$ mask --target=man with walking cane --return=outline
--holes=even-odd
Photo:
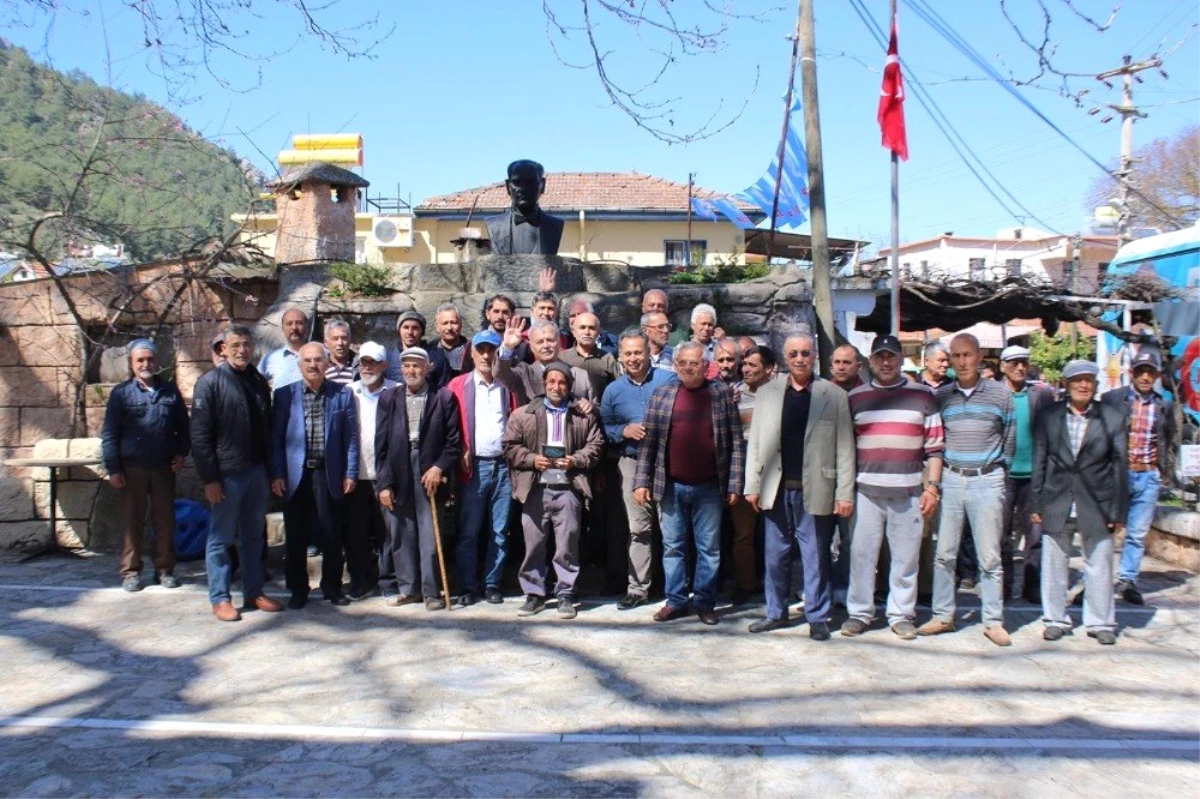
[[[385,391],[379,402],[375,440],[377,470],[376,487],[381,505],[399,518],[400,524],[390,528],[380,551],[380,587],[389,604],[401,605],[423,597],[427,611],[446,609],[448,603],[438,595],[437,544],[434,516],[440,509],[443,484],[460,459],[462,448],[457,401],[448,389],[434,391],[428,386],[429,357],[422,347],[407,347],[400,356],[404,385]]]

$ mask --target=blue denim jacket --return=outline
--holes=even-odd
[[[102,434],[102,453],[105,469],[111,474],[123,473],[126,464],[150,470],[168,467],[173,457],[189,455],[191,444],[187,410],[180,392],[173,382],[157,378],[154,393],[144,389],[131,379],[116,386],[110,395],[107,405]]]

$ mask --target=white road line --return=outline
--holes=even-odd
[[[308,741],[382,740],[417,743],[442,742],[467,743],[553,744],[734,747],[739,746],[831,750],[879,749],[884,750],[1007,750],[1031,752],[1042,749],[1081,751],[1147,751],[1191,753],[1200,756],[1200,739],[1159,738],[1027,738],[863,735],[859,736],[786,735],[718,735],[667,733],[574,733],[449,730],[316,725],[288,725],[153,719],[73,718],[35,715],[0,717],[0,730],[90,729],[185,736],[234,736],[238,737],[300,739]]]

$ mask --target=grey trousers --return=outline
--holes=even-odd
[[[886,536],[890,552],[889,589],[886,611],[889,625],[915,618],[918,573],[924,523],[919,507],[920,497],[876,498],[857,491],[853,521],[853,545],[850,550],[850,572],[847,608],[849,617],[868,623],[874,618],[876,608],[874,598],[876,583],[876,569],[882,542]]]
[[[969,522],[978,557],[983,621],[985,627],[1004,625],[1004,613],[1001,555],[1002,513],[1005,474],[1001,469],[985,475],[966,477],[947,469],[942,476],[942,495],[933,587],[933,618],[953,623],[956,607],[956,568],[964,524]]]
[[[1112,588],[1114,546],[1112,532],[1106,529],[1099,531],[1080,531],[1082,553],[1084,558],[1084,588],[1083,624],[1090,631],[1115,628],[1115,602]],[[1072,624],[1066,609],[1066,597],[1070,585],[1069,561],[1075,525],[1068,525],[1067,529],[1054,533],[1042,531],[1041,593],[1044,621],[1045,625],[1070,628]]]
[[[430,599],[439,597],[438,571],[431,504],[422,484],[418,450],[414,445],[410,454],[410,466],[413,482],[413,502],[395,509],[394,514],[399,524],[388,524],[385,528],[386,537],[380,553],[380,589],[385,596],[397,593],[403,596],[421,596]]]
[[[634,481],[637,463],[636,459],[623,457],[618,462],[621,478],[621,491],[629,526],[628,551],[628,594],[645,598],[650,591],[653,553],[653,537],[658,518],[657,504],[652,501],[643,506],[634,501]]]
[[[557,580],[554,595],[560,598],[572,596],[579,571],[579,543],[582,513],[582,500],[570,489],[559,490],[545,488],[535,484],[522,506],[521,516],[526,552],[519,573],[519,581],[523,594],[546,597],[547,545],[550,536],[554,536],[555,548],[553,563]]]

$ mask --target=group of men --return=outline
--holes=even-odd
[[[104,427],[104,457],[112,484],[122,492],[127,538],[121,566],[125,589],[140,589],[142,533],[148,497],[157,531],[153,566],[163,586],[177,585],[169,536],[175,474],[190,452],[213,512],[206,551],[210,603],[218,620],[241,618],[230,597],[232,544],[241,550],[243,610],[282,611],[263,591],[263,521],[271,493],[283,504],[289,608],[303,609],[309,598],[309,546],[322,552],[321,595],[336,606],[380,593],[390,606],[418,602],[438,611],[452,588],[455,604],[500,603],[515,504],[525,551],[517,573],[526,617],[553,605],[560,618],[575,617],[582,544],[590,544],[605,563],[608,588],[621,590],[620,611],[649,602],[659,534],[665,601],[653,617],[662,623],[694,613],[704,624],[716,624],[724,519],[734,531],[728,554],[735,604],[749,599],[763,578],[766,611],[749,629],[756,634],[790,626],[794,561],[801,563],[803,610],[811,639],[827,641],[833,605],[845,604],[844,636],[858,636],[874,622],[880,549],[886,540],[887,626],[902,639],[954,631],[958,554],[966,529],[977,553],[984,636],[999,646],[1009,646],[1003,603],[1014,591],[1016,542],[1024,541],[1024,594],[1042,602],[1046,640],[1060,639],[1071,624],[1065,610],[1071,535],[1079,529],[1086,563],[1084,625],[1102,643],[1114,643],[1113,534],[1129,524],[1116,593],[1140,604],[1136,581],[1170,432],[1170,409],[1153,387],[1161,369],[1157,353],[1144,346],[1132,363],[1133,383],[1095,400],[1097,369],[1082,360],[1066,366],[1067,399],[1060,401],[1027,379],[1029,352],[1012,346],[1001,353],[1003,380],[981,379],[979,343],[969,334],[956,335],[944,356],[956,372],[952,382],[905,378],[901,344],[891,335],[875,338],[865,369],[852,346],[832,352],[830,381],[815,375],[816,344],[808,333],[789,336],[780,355],[748,338],[723,337],[713,307],[698,304],[690,315],[691,336],[673,343],[665,292],[646,292],[640,324],[613,338],[585,300],[568,306],[569,330],[559,329],[551,276],[545,276],[529,324],[503,294],[487,299],[480,331],[467,340],[458,308],[445,304],[435,311],[436,337],[426,341],[426,317],[413,310],[400,315],[393,349],[369,340],[353,351],[348,323],[326,320],[323,342],[310,341],[310,321],[296,308],[281,317],[287,345],[254,362],[254,334],[235,324],[214,340],[214,367],[195,384],[190,422],[177,388],[157,375],[155,344],[142,339],[129,346],[133,378],[113,390]],[[921,546],[933,519],[938,523],[931,620],[915,626]],[[437,550],[443,543],[455,570],[449,587],[440,580]],[[756,538],[761,528],[764,564],[756,561]]]

